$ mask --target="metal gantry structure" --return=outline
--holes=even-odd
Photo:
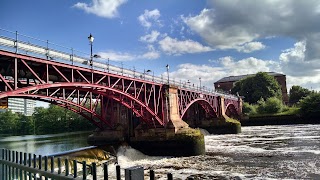
[[[225,100],[223,106],[232,113],[240,113],[238,97],[199,88],[192,87],[170,80],[168,75],[168,81],[162,77],[158,77],[133,70],[127,69],[109,64],[109,60],[105,63],[94,61],[92,63],[92,53],[88,59],[87,54],[82,54],[87,57],[80,56],[81,52],[77,51],[72,48],[68,48],[27,36],[21,35],[16,32],[4,31],[10,34],[16,35],[14,39],[9,36],[0,36],[0,98],[16,97],[27,98],[48,102],[68,109],[85,117],[101,129],[115,128],[116,124],[114,114],[115,104],[119,104],[131,110],[134,116],[138,117],[140,120],[153,127],[165,127],[170,122],[167,110],[169,109],[168,90],[171,86],[177,88],[179,93],[178,103],[179,107],[179,113],[182,119],[185,113],[192,104],[199,103],[205,110],[205,111],[213,116],[219,116],[218,111],[219,106],[217,99],[223,96]],[[44,45],[39,45],[33,41],[44,43]],[[60,49],[66,49],[70,52],[68,53]],[[57,48],[50,47],[55,45]]]

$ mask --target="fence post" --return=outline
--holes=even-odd
[[[12,174],[12,178],[15,179],[15,169],[16,168],[12,167],[12,172],[11,172]],[[15,157],[16,159],[15,155],[15,151],[12,151],[12,162],[15,162]]]
[[[16,151],[16,164],[20,163],[19,162],[19,153],[20,152]],[[19,178],[19,169],[17,168],[15,168],[15,174],[16,178]]]
[[[22,153],[21,151],[20,154],[20,159],[18,160],[20,160],[19,164],[22,165],[23,158]],[[22,179],[22,169],[20,169],[20,179]],[[17,171],[18,171],[18,170],[17,169]]]
[[[0,170],[1,178],[4,179],[5,179],[4,176],[4,166],[1,162],[0,164]],[[0,154],[1,152],[0,160],[4,160],[4,149],[1,149],[1,151]]]
[[[84,161],[82,162],[83,166],[83,180],[86,180],[87,175],[86,166],[86,161]]]
[[[92,172],[93,180],[97,180],[96,167],[96,163],[92,163]]]
[[[32,159],[32,155],[30,152],[28,155],[28,166],[31,167]],[[32,173],[29,172],[29,180],[33,179],[32,178]]]
[[[116,167],[116,178],[117,180],[121,180],[120,166],[118,164]]]
[[[69,174],[69,166],[68,159],[65,159],[65,176],[68,176]]]
[[[51,173],[55,172],[54,171],[54,156],[52,156],[50,157],[51,167]]]
[[[74,174],[74,178],[78,177],[77,176],[77,160],[73,160],[73,164]]]
[[[104,180],[108,180],[108,163],[104,163],[103,165],[104,175]]]
[[[23,162],[24,166],[27,166],[27,153],[24,153],[24,164]],[[24,179],[27,179],[27,171],[24,171]]]
[[[58,158],[58,174],[61,174],[61,158]]]
[[[150,180],[155,180],[155,175],[154,170],[151,169],[150,172]]]
[[[9,179],[11,179],[11,168],[9,165],[8,168]],[[11,151],[9,149],[8,153],[10,163],[11,161]]]
[[[45,160],[44,167],[45,165],[44,170],[47,171],[48,169],[48,158],[46,155],[44,158]],[[45,180],[48,180],[47,176],[46,178],[45,176]]]

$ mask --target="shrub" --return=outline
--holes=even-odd
[[[257,109],[258,113],[262,114],[267,113],[278,113],[282,111],[283,105],[281,100],[275,97],[270,97],[272,98],[268,98],[265,102],[263,99],[261,99],[258,101],[258,105]]]
[[[242,112],[245,114],[249,114],[247,115],[251,114],[249,115],[256,114],[256,109],[255,105],[250,105],[249,103],[245,102],[243,103]]]
[[[302,115],[306,117],[313,118],[317,117],[318,119],[320,116],[320,93],[313,93],[304,98],[299,102],[301,116]]]

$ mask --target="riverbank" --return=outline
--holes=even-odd
[[[274,115],[262,116],[246,117],[242,119],[241,120],[241,126],[254,126],[273,125],[284,125],[303,124],[320,124],[320,118],[318,119],[310,119],[304,118],[297,114],[293,115]]]

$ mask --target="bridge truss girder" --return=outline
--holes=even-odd
[[[31,98],[49,102],[64,107],[80,114],[87,118],[97,126],[103,129],[116,127],[112,120],[107,120],[106,108],[110,99],[117,102],[130,109],[143,121],[150,125],[165,126],[168,122],[164,115],[165,102],[163,99],[164,95],[163,84],[137,79],[81,67],[62,63],[4,51],[0,51],[0,58],[1,62],[0,73],[0,99],[6,97],[18,97]],[[98,108],[102,112],[95,112]],[[88,102],[90,107],[85,107]]]

